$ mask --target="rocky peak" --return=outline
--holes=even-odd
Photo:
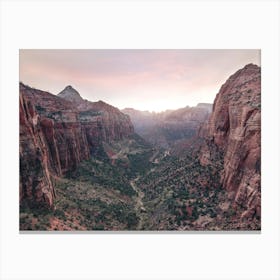
[[[67,100],[73,102],[79,103],[83,101],[83,99],[80,95],[79,92],[70,85],[69,85],[65,87],[65,89],[60,92],[57,96],[58,96]]]

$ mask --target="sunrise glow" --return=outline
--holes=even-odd
[[[200,102],[212,103],[221,85],[230,74],[249,63],[260,65],[260,50],[111,50],[107,50],[20,50],[20,80],[30,86],[57,94],[67,85],[71,85],[78,90],[82,97],[91,101],[102,100],[121,109],[128,107],[142,110],[159,111],[184,107],[188,105],[193,106]]]

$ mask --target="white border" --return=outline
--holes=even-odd
[[[174,279],[279,279],[279,236],[279,127],[279,1],[150,1],[137,2],[95,1],[20,1],[1,1],[1,4],[1,177],[1,253],[1,279]],[[132,235],[126,234],[112,235],[53,235],[20,235],[18,231],[18,54],[19,48],[256,48],[262,50],[262,233],[258,235],[213,234],[209,235],[196,234],[178,235]]]

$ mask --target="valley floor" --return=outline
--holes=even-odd
[[[172,155],[166,150],[152,148],[137,137],[132,139],[105,145],[103,152],[93,156],[91,160],[82,162],[76,170],[68,174],[63,178],[56,178],[56,198],[54,209],[41,208],[37,205],[23,204],[20,210],[20,230],[154,230],[158,231],[167,230],[260,230],[260,224],[258,219],[240,220],[240,214],[243,209],[231,206],[232,195],[223,190],[219,184],[219,168],[213,168],[201,166],[197,156],[192,151],[186,151],[179,156]]]

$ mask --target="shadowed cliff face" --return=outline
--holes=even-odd
[[[128,117],[115,108],[103,102],[89,102],[81,99],[79,104],[77,104],[78,97],[75,99],[75,103],[66,99],[58,97],[49,93],[31,88],[20,83],[20,202],[24,201],[52,206],[55,197],[55,193],[52,181],[52,176],[61,176],[67,172],[73,171],[80,162],[89,158],[103,141],[108,142],[116,140],[120,140],[133,134],[133,127]]]
[[[221,182],[224,188],[232,193],[235,203],[244,207],[243,217],[261,216],[261,170],[260,166],[261,160],[261,68],[255,65],[249,64],[231,76],[221,88],[215,100],[212,114],[208,123],[204,125],[200,132],[200,136],[205,138],[205,143],[202,147],[200,159],[201,164],[206,165],[214,165],[213,159],[218,150],[223,156],[223,170],[221,173]]]

